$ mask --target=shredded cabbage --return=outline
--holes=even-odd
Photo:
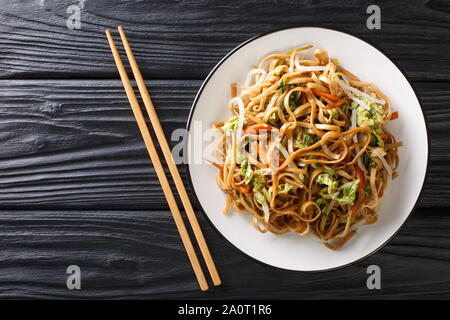
[[[332,177],[334,177],[335,173],[335,171],[331,168],[325,165],[324,164],[324,169],[327,174],[328,174]]]
[[[253,183],[254,188],[254,192],[262,191],[262,189],[266,182],[266,178],[264,175],[254,174],[251,182]]]
[[[287,194],[290,190],[294,189],[294,191],[297,187],[291,184],[287,183],[280,185],[278,187],[277,193],[280,194]]]
[[[238,116],[233,116],[226,122],[225,123],[222,128],[223,132],[232,131],[236,132],[237,131],[239,118]]]
[[[336,108],[334,109],[328,110],[329,114],[329,117],[327,118],[325,118],[325,120],[327,123],[331,123],[333,118],[337,118],[339,114],[338,110]]]
[[[238,140],[241,136],[244,123],[244,117],[245,111],[243,102],[241,98],[240,97],[236,97],[230,100],[230,102],[231,104],[236,103],[238,104],[239,110],[238,127],[237,125],[236,137]]]
[[[294,140],[294,144],[293,144],[295,148],[300,149],[306,147],[303,143],[302,139],[301,139],[302,137],[300,129],[297,126],[296,128],[296,135]]]
[[[249,162],[248,163],[248,159],[244,159],[241,164],[240,172],[244,177],[244,183],[247,184],[251,181],[253,175],[253,171]]]
[[[329,174],[327,173],[323,173],[325,174],[319,174],[316,178],[316,182],[319,184],[327,185],[327,191],[330,195],[331,194],[336,191],[338,186],[338,182]]]
[[[373,142],[371,142],[371,145],[377,145],[384,148],[384,142],[380,136],[383,132],[380,128],[383,123],[384,113],[384,108],[372,101],[362,98],[368,105],[370,109],[368,110],[360,106],[354,102],[352,102],[351,109],[356,110],[357,118],[357,122],[356,120],[358,126],[369,125],[369,127],[373,137]]]
[[[335,200],[342,204],[353,204],[355,200],[356,196],[356,194],[360,181],[361,180],[357,179],[342,185],[339,189],[339,190],[331,194],[324,192],[327,190],[323,189],[320,193],[320,194],[323,198]]]
[[[351,108],[356,109],[357,115],[357,125],[360,126],[367,124],[370,126],[380,126],[383,122],[384,112],[384,108],[376,103],[363,98],[361,99],[366,102],[370,109],[366,109],[358,105],[354,102],[352,102]]]
[[[261,204],[264,214],[264,221],[267,223],[269,220],[270,215],[269,210],[268,204],[267,203],[266,196],[259,192],[258,191],[255,195],[256,201]],[[267,192],[264,188],[263,191],[266,195]]]
[[[356,179],[341,186],[341,193],[337,199],[336,200],[342,204],[353,204],[355,200],[356,196],[356,194],[360,180]]]
[[[278,76],[280,75],[283,69],[283,66],[280,66],[276,67],[273,71],[274,74]]]

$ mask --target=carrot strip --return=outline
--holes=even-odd
[[[399,115],[398,111],[396,111],[392,113],[390,121],[391,120],[393,120],[398,119]]]
[[[331,104],[329,104],[329,105],[322,108],[323,109],[328,110],[333,109],[339,107],[343,105],[347,99],[347,96],[345,96],[341,101]]]
[[[333,102],[337,102],[339,99],[339,97],[334,96],[330,94],[320,91],[314,88],[311,88],[311,90],[315,95],[323,97],[328,99]]]
[[[216,167],[217,168],[221,170],[223,169],[223,166],[218,164],[219,163],[217,163],[205,158],[202,158],[205,160]]]
[[[249,192],[249,191],[245,186],[241,185],[237,185],[238,189],[245,194],[248,194]]]
[[[387,141],[388,137],[388,135],[384,134],[379,134],[379,135],[384,142]]]

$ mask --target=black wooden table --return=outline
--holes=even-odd
[[[109,0],[90,1],[0,0],[0,298],[288,298],[450,298],[450,168],[450,133],[450,4],[447,0],[357,1],[318,1],[308,0],[286,1],[154,1]],[[388,54],[406,73],[422,100],[430,131],[431,153],[429,172],[417,209],[397,236],[383,249],[369,258],[347,268],[325,273],[298,273],[274,269],[250,260],[226,243],[206,221],[196,205],[198,218],[223,280],[223,285],[205,293],[200,291],[129,106],[104,34],[106,28],[114,29],[123,24],[150,91],[163,127],[168,138],[174,129],[185,127],[191,104],[203,80],[214,65],[236,45],[254,36],[284,27],[310,25],[334,28],[354,34],[374,44]],[[367,267],[374,264],[381,267],[381,290],[367,290]],[[68,265],[78,265],[81,269],[81,290],[69,290],[66,285]],[[381,10],[381,29],[367,29],[367,6],[377,4]],[[80,13],[80,28],[69,19],[78,9]],[[186,182],[185,169],[181,166],[180,171]]]

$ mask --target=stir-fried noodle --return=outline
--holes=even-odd
[[[251,69],[243,86],[232,85],[233,97],[228,104],[234,116],[225,123],[218,123],[214,126],[223,133],[215,153],[220,163],[212,163],[220,170],[217,179],[218,186],[228,195],[224,214],[233,206],[237,211],[252,214],[254,227],[262,233],[269,231],[276,234],[292,231],[302,235],[314,235],[332,249],[338,249],[355,234],[358,222],[372,223],[376,221],[380,199],[390,180],[395,178],[399,160],[397,149],[402,145],[385,127],[386,123],[399,117],[397,112],[392,112],[389,100],[374,84],[360,81],[357,77],[339,65],[337,60],[329,58],[325,50],[316,49],[313,54],[314,58],[308,59],[301,55],[313,50],[309,46],[280,54],[271,54]]]

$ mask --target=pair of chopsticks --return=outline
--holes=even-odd
[[[137,99],[109,30],[106,30],[108,41],[127,96],[150,157],[168,203],[183,243],[201,289],[204,291],[208,289],[208,285],[183,220],[166,176]],[[178,192],[204,259],[213,282],[215,286],[221,285],[221,281],[205,240],[177,168],[162,128],[145,84],[130,47],[124,32],[120,25],[118,29],[134,76],[140,93],[154,130]]]

